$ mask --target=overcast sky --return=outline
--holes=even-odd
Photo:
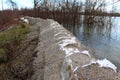
[[[33,0],[14,0],[12,1],[16,2],[20,9],[21,8],[25,8],[25,7],[29,8],[33,8]],[[111,10],[112,6],[113,5],[114,5],[118,12],[120,12],[120,0],[119,1],[118,3],[117,1],[119,0],[114,0],[116,3],[113,4],[113,3],[112,0],[106,0],[107,4],[108,8],[107,6],[108,10]],[[11,7],[7,4],[8,2],[8,0],[3,0],[3,2],[4,9],[10,8]],[[2,0],[0,0],[0,11],[2,8],[2,3],[1,5],[2,1]],[[80,1],[81,1],[81,0],[77,0]],[[82,0],[83,1],[85,0]]]
[[[33,6],[33,0],[11,0],[15,2],[16,2],[19,8],[23,8],[27,7],[28,8],[32,8]],[[3,8],[5,9],[10,8],[9,3],[8,5],[8,0],[3,0]],[[2,8],[2,0],[0,0],[0,11]]]

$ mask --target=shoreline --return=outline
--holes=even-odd
[[[33,64],[35,68],[35,72],[32,77],[32,79],[36,79],[37,80],[41,79],[46,80],[70,80],[75,80],[79,79],[86,80],[94,80],[92,79],[107,80],[120,79],[120,74],[115,72],[116,68],[113,64],[106,59],[104,60],[96,60],[93,56],[91,50],[88,49],[75,38],[72,33],[65,29],[65,28],[55,21],[49,19],[45,20],[37,18],[33,18],[27,17],[27,18],[31,24],[34,20],[35,24],[32,26],[37,26],[40,28],[38,45],[37,46],[36,50],[37,54],[37,58],[36,56]],[[93,64],[87,66],[85,67],[81,67],[84,65],[92,63],[90,62],[93,61]],[[76,67],[79,67],[77,70]],[[39,21],[35,22],[37,20]],[[42,68],[40,67],[41,65],[42,67]],[[90,75],[93,74],[95,75]],[[41,73],[41,77],[40,75]],[[113,69],[110,69],[111,68]]]

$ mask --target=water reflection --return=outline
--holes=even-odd
[[[120,71],[120,24],[118,24],[120,20],[120,18],[116,18],[112,23],[112,24],[108,22],[108,23],[105,24],[107,25],[102,26],[94,24],[90,25],[85,24],[81,24],[71,25],[73,24],[68,25],[64,25],[67,29],[71,31],[81,42],[89,48],[91,48],[94,53],[94,56],[97,58],[101,59],[106,58],[113,62],[114,64],[118,66],[118,67]]]

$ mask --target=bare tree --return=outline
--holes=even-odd
[[[13,10],[17,8],[17,3],[16,3],[12,0],[8,0],[11,5]]]
[[[104,16],[95,17],[97,16],[95,15],[99,15],[103,14],[104,11],[105,13],[106,8],[105,1],[103,0],[86,0],[85,5],[85,10],[84,8],[85,12],[86,17],[85,15],[84,20],[84,21],[90,24],[96,23],[100,23],[102,26],[104,23]]]
[[[41,0],[34,0],[34,9],[35,15],[37,18],[39,10],[38,7],[39,9],[39,4]]]

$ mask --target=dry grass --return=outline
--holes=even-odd
[[[24,25],[18,25],[11,27],[1,32],[0,33],[0,61],[5,62],[3,61],[7,62],[5,61],[10,59],[10,55],[11,57],[17,50],[18,48],[19,50],[20,41],[22,41],[25,37],[29,31],[29,28],[26,24],[25,26],[27,27],[21,27]]]

